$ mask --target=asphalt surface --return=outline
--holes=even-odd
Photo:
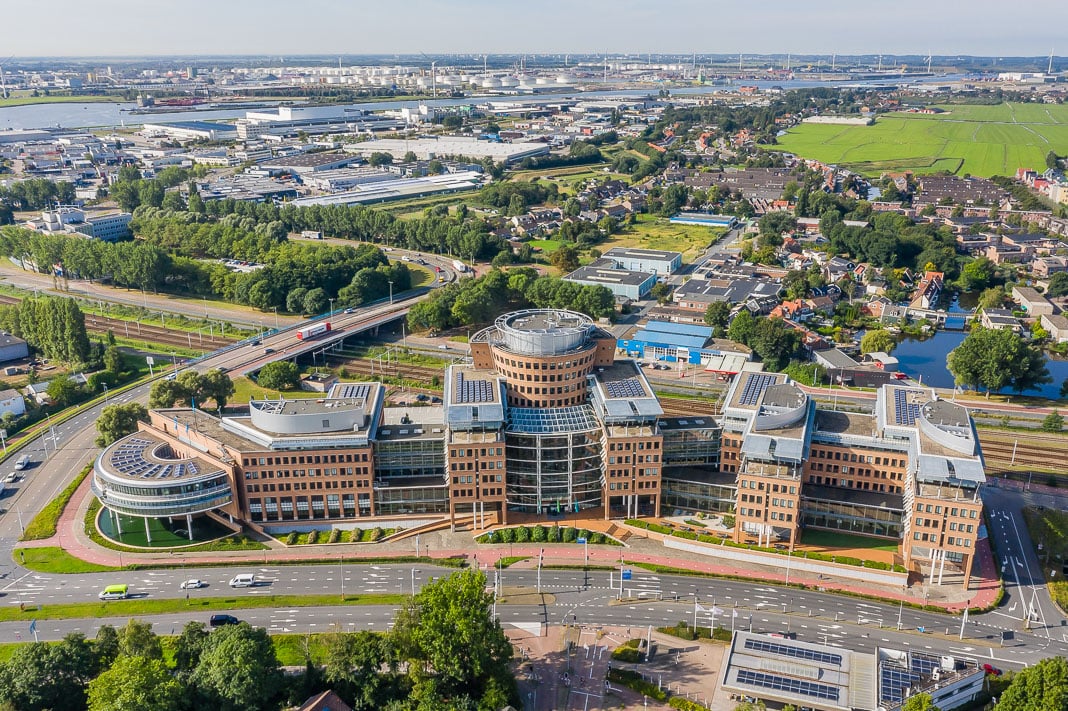
[[[648,625],[661,626],[694,621],[695,599],[701,604],[696,623],[701,626],[715,626],[770,632],[793,632],[801,639],[858,650],[872,650],[877,646],[919,649],[970,658],[1008,668],[1019,668],[1049,656],[1068,654],[1068,645],[1059,629],[1024,633],[1017,619],[1000,626],[1000,619],[989,615],[964,623],[964,638],[959,640],[962,618],[828,594],[732,581],[656,575],[640,569],[631,569],[631,578],[623,582],[624,601],[619,601],[619,571],[542,570],[539,587],[546,595],[546,605],[507,604],[507,597],[539,589],[537,570],[501,570],[499,583],[505,602],[495,607],[503,624],[524,627],[541,624],[558,624],[572,616],[582,625],[634,625],[636,636]],[[358,565],[340,562],[332,565],[268,566],[135,571],[69,576],[26,574],[11,580],[1,591],[0,604],[48,604],[96,600],[97,593],[107,584],[127,583],[133,598],[146,598],[257,597],[291,594],[341,594],[342,578],[346,593],[407,593],[452,570],[430,566]],[[397,606],[374,605],[307,608],[267,607],[232,611],[236,617],[275,632],[322,632],[334,630],[388,629]],[[127,617],[119,614],[108,618],[73,620],[39,620],[37,628],[41,640],[57,639],[74,630],[93,636],[101,624],[123,625]],[[143,617],[161,634],[177,633],[188,620],[206,622],[211,612],[177,612]],[[0,642],[29,639],[27,622],[0,623]],[[231,589],[226,582],[237,573],[255,573],[259,584],[251,588]],[[179,587],[181,581],[196,577],[208,583],[204,589],[185,591]],[[1002,631],[1013,630],[1013,638],[1002,642]],[[494,585],[496,571],[486,571],[489,584]]]

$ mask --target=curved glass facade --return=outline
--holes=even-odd
[[[95,465],[91,489],[105,507],[123,514],[144,517],[157,517],[200,513],[224,507],[233,501],[233,492],[227,473],[219,472],[192,480],[165,482],[149,479],[143,485],[134,480],[116,476],[102,469],[99,459]]]
[[[508,463],[506,486],[507,503],[510,509],[527,513],[541,513],[571,511],[602,506],[601,444],[599,431],[583,431],[546,434],[534,434],[510,432],[506,435],[506,456]]]

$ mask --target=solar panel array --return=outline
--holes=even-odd
[[[913,686],[920,681],[920,675],[900,668],[884,666],[881,670],[880,679],[880,701],[899,703],[904,701],[905,689]]]
[[[495,401],[492,381],[482,379],[466,379],[462,372],[457,372],[455,380],[455,399],[457,403],[465,404],[476,403],[491,403]]]
[[[764,390],[775,382],[775,376],[769,374],[756,373],[750,374],[744,385],[739,401],[739,405],[756,405]]]
[[[900,389],[894,391],[894,398],[895,424],[905,426],[912,426],[915,422],[920,413],[920,405],[917,403],[912,403],[908,402],[908,391]]]
[[[636,378],[628,378],[624,379],[605,382],[605,388],[608,396],[612,398],[636,398],[645,397],[646,394],[640,381]]]
[[[342,384],[337,387],[332,397],[339,398],[365,399],[370,395],[371,389],[371,385],[361,384]]]
[[[141,438],[132,438],[119,446],[111,456],[110,463],[119,473],[130,477],[153,478],[179,477],[199,474],[199,468],[192,462],[186,462],[170,464],[157,463],[145,459],[143,453],[145,448],[154,445],[154,441]]]
[[[837,702],[839,698],[839,687],[830,685],[817,683],[773,674],[742,669],[738,671],[738,682],[762,688],[796,694],[818,699],[823,699]]]
[[[795,646],[755,639],[746,639],[745,648],[754,651],[765,652],[798,659],[816,662],[820,664],[831,666],[842,666],[842,656],[838,654],[817,651]]]

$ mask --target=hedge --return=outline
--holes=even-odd
[[[56,534],[58,522],[66,507],[76,491],[93,468],[91,464],[83,469],[70,484],[66,487],[51,501],[29,522],[19,540],[24,541],[49,539]]]
[[[657,701],[663,701],[667,700],[668,696],[667,692],[653,684],[642,679],[640,674],[632,671],[613,668],[608,673],[608,680],[619,684]]]
[[[501,543],[573,543],[580,538],[585,538],[589,544],[598,545],[621,545],[618,541],[603,533],[569,527],[536,525],[532,527],[524,526],[502,528],[492,531],[477,538],[475,542],[484,544]]]

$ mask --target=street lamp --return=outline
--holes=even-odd
[[[328,298],[329,306],[329,313],[332,314],[333,312],[333,304],[336,299],[334,298]]]
[[[391,280],[388,282],[389,286],[389,302],[392,306],[393,302],[393,281]]]
[[[106,384],[107,383],[102,383],[103,390],[104,392],[105,406],[109,405],[108,404],[108,388]]]

